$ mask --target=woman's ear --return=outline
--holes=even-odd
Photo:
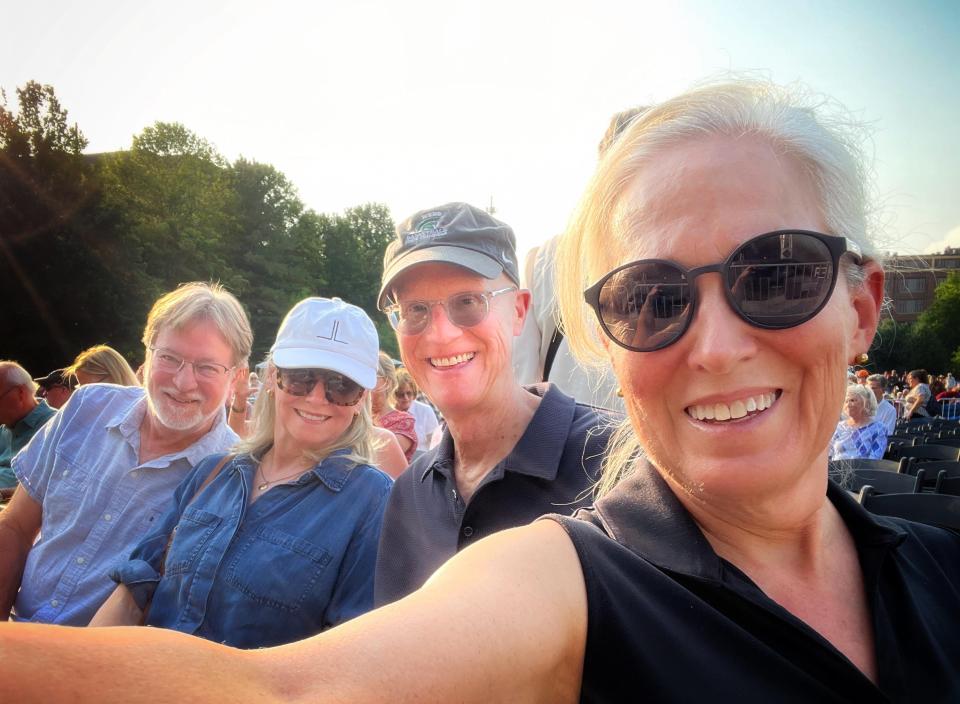
[[[869,349],[874,339],[879,320],[880,312],[884,297],[884,273],[880,264],[874,261],[868,261],[863,265],[864,281],[856,290],[852,292],[851,301],[856,316],[850,338],[851,359]]]

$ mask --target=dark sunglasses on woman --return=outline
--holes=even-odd
[[[584,292],[585,299],[594,310],[603,330],[615,343],[629,350],[644,352],[665,348],[680,339],[694,318],[697,302],[696,277],[714,271],[720,274],[728,303],[738,316],[755,327],[766,329],[785,329],[799,325],[813,318],[827,303],[835,287],[843,254],[850,253],[859,261],[863,258],[859,246],[850,239],[804,230],[779,230],[755,236],[736,248],[724,262],[690,269],[668,260],[648,259],[627,263],[608,273]]]
[[[293,396],[305,396],[311,393],[319,382],[323,384],[325,398],[329,403],[340,406],[354,406],[362,399],[363,389],[358,383],[338,372],[322,369],[283,369],[277,368],[277,388]]]

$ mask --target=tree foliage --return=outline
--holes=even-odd
[[[31,83],[17,90],[19,110],[14,112],[0,95],[0,290],[8,304],[2,307],[0,356],[17,359],[36,375],[67,364],[79,350],[101,342],[117,347],[135,367],[142,359],[141,331],[149,308],[158,296],[187,281],[221,281],[247,307],[255,333],[254,358],[267,352],[283,316],[296,301],[311,295],[337,296],[365,308],[381,328],[381,343],[396,356],[395,338],[375,308],[383,252],[394,231],[390,215],[383,205],[365,204],[338,214],[320,214],[305,208],[294,185],[273,166],[241,158],[230,164],[210,142],[178,123],[156,122],[135,136],[128,151],[88,156],[81,154],[87,143],[77,126],[72,126],[52,87]]]

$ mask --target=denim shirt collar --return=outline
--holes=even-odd
[[[647,460],[639,460],[634,471],[587,511],[593,512],[605,529],[616,541],[644,559],[664,570],[715,582],[722,582],[722,559],[717,555],[699,527],[658,471]],[[885,549],[896,547],[905,539],[906,533],[895,524],[866,511],[844,490],[830,480],[826,495],[838,511],[857,545]]]
[[[541,401],[529,423],[517,443],[504,459],[487,474],[490,480],[499,479],[507,471],[547,480],[556,480],[562,454],[565,448],[570,426],[576,410],[576,401],[562,392],[554,384],[543,383],[524,386],[527,391],[541,397]],[[452,480],[455,459],[453,436],[447,431],[443,435],[436,449],[433,461],[428,463],[421,473],[419,479],[422,483],[432,470]]]
[[[347,458],[350,450],[343,448],[334,451],[320,461],[309,471],[300,476],[297,481],[291,484],[303,484],[314,481],[321,481],[331,492],[340,492],[348,481],[357,464]],[[245,453],[237,456],[233,461],[233,471],[244,472],[253,477],[261,460]]]

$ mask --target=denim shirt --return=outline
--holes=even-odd
[[[272,646],[304,638],[372,609],[375,560],[384,511],[392,480],[376,468],[347,461],[338,450],[293,483],[276,485],[251,505],[249,498],[258,464],[250,455],[240,455],[227,462],[213,481],[197,495],[197,490],[224,455],[215,455],[201,462],[176,491],[170,510],[111,577],[129,587],[141,608],[152,598],[147,623],[243,648]],[[172,530],[174,536],[166,555],[164,576],[160,577],[158,567]]]
[[[115,586],[108,576],[109,570],[146,536],[167,505],[177,486],[195,465],[210,454],[226,450],[239,439],[226,423],[225,413],[220,412],[210,431],[187,448],[140,463],[140,426],[147,408],[144,388],[92,383],[78,388],[64,406],[33,437],[27,446],[13,459],[13,468],[22,488],[42,509],[41,535],[28,554],[15,607],[14,619],[84,627]]]

